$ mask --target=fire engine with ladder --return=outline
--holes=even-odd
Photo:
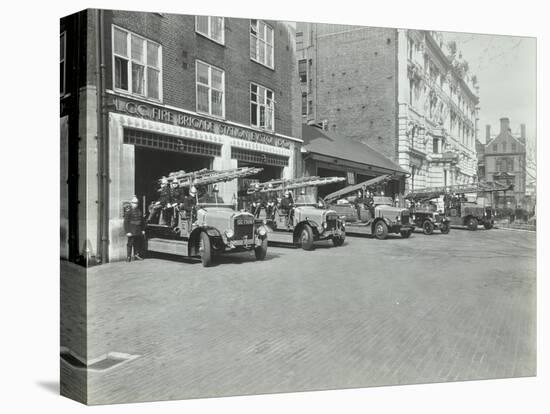
[[[405,199],[409,200],[413,205],[422,204],[434,200],[443,198],[443,207],[442,212],[444,216],[448,220],[451,227],[465,227],[470,230],[477,230],[480,224],[487,230],[493,228],[495,213],[493,206],[493,198],[495,193],[500,191],[504,192],[513,190],[513,185],[506,185],[496,182],[479,182],[481,183],[425,188],[416,190],[406,195]],[[415,220],[424,222],[422,213],[414,212]],[[475,199],[466,197],[466,194],[475,194]]]
[[[345,177],[326,177],[310,176],[293,179],[282,179],[253,184],[247,191],[254,200],[252,204],[254,213],[258,218],[263,209],[265,213],[264,220],[268,229],[268,236],[269,242],[288,244],[299,246],[306,250],[312,250],[316,241],[331,240],[335,246],[343,246],[345,239],[345,225],[334,210],[328,209],[323,199],[317,199],[317,187],[344,181]]]
[[[218,195],[217,184],[256,174],[263,169],[246,167],[229,170],[217,171],[205,169],[193,172],[180,171],[171,173],[159,182],[161,195],[168,185],[180,190],[187,189],[188,194],[172,203],[164,204],[157,202],[152,205],[146,227],[146,238],[148,251],[191,257],[200,257],[203,265],[210,266],[215,256],[224,253],[244,251],[254,251],[257,260],[265,259],[267,251],[267,228],[250,213],[236,210],[236,201],[226,202]],[[161,219],[164,213],[169,219]]]

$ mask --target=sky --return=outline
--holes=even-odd
[[[536,142],[536,42],[536,38],[495,35],[491,35],[443,32],[446,41],[456,40],[458,51],[462,51],[463,58],[469,62],[470,73],[477,75],[479,85],[480,109],[479,113],[478,136],[481,142],[485,142],[485,128],[487,124],[491,125],[491,132],[496,135],[500,130],[500,118],[507,116],[510,120],[510,126],[513,133],[519,133],[521,123],[526,124],[527,137],[531,144]]]

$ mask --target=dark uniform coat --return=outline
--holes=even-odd
[[[125,211],[124,216],[124,230],[126,234],[130,233],[134,236],[141,235],[144,228],[144,219],[141,210],[137,207],[130,207]]]

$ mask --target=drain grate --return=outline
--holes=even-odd
[[[71,350],[65,347],[62,347],[60,353],[61,361],[76,369],[83,369],[88,371],[103,372],[107,371],[133,360],[139,357],[139,355],[134,355],[126,353],[116,352],[110,352],[99,357],[91,359],[86,362],[83,358],[77,355]]]

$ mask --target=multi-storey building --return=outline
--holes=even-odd
[[[255,178],[261,180],[297,176],[301,167],[301,125],[299,114],[299,94],[296,79],[295,35],[292,26],[281,22],[262,20],[103,10],[88,10],[61,20],[61,56],[62,88],[61,94],[62,172],[71,171],[72,177],[62,177],[62,206],[62,255],[88,263],[120,259],[125,256],[122,208],[123,202],[137,196],[143,209],[158,196],[157,189],[159,177],[178,170],[193,171],[203,168],[228,169],[243,166],[260,166],[264,170]],[[246,183],[240,181],[220,184],[220,196],[227,201],[234,201]]]
[[[500,132],[494,137],[491,136],[490,126],[486,126],[486,142],[484,150],[485,180],[514,186],[513,190],[502,194],[495,194],[495,203],[496,207],[502,207],[515,208],[520,207],[525,208],[529,208],[530,200],[525,199],[526,193],[526,127],[522,123],[520,127],[520,135],[513,134],[510,127],[510,122],[508,118],[500,118]]]
[[[477,165],[475,145],[478,97],[464,61],[453,52],[448,52],[440,33],[425,31],[324,24],[298,23],[296,28],[298,66],[301,84],[303,122],[322,125],[342,138],[361,141],[398,163],[409,175],[406,181],[406,189],[443,185],[461,184],[475,181]]]

